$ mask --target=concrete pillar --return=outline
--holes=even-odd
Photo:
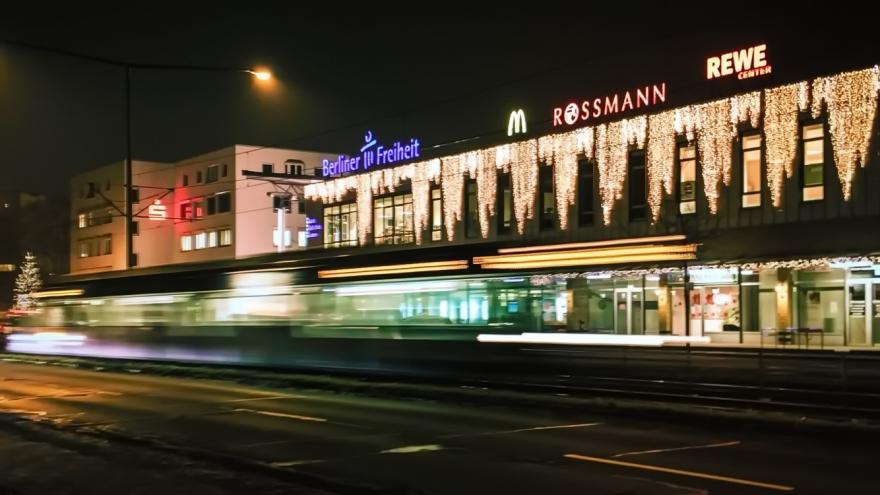
[[[777,271],[777,281],[775,286],[776,298],[776,328],[782,330],[792,326],[792,292],[793,288],[792,277],[792,270],[789,268],[779,268]]]

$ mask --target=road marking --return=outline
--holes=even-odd
[[[430,444],[428,445],[422,445],[399,447],[397,448],[380,451],[380,454],[403,454],[423,452],[428,452],[444,450],[442,446],[437,444]]]
[[[250,409],[238,408],[233,410],[233,412],[244,412],[262,415],[307,421],[318,422],[327,422],[327,419],[323,418],[291,414],[268,411],[256,410]]]
[[[781,485],[748,480],[744,479],[711,474],[677,469],[651,465],[620,461],[610,459],[586,456],[577,454],[565,454],[564,457],[571,459],[633,468],[699,478],[750,486],[780,491],[793,491],[795,488],[791,486]]]
[[[617,458],[626,456],[630,456],[646,454],[659,453],[688,450],[699,449],[714,448],[739,445],[741,441],[731,441],[729,442],[711,444],[690,446],[662,449],[647,450],[641,451],[627,452],[613,455],[612,458]]]
[[[287,461],[271,462],[269,466],[276,467],[290,467],[299,465],[319,463],[324,462],[324,460],[316,459],[314,460],[305,460]]]
[[[270,400],[293,399],[303,399],[308,398],[304,396],[292,395],[286,395],[284,396],[276,396],[260,397],[252,398],[232,399],[221,401],[222,402],[240,402],[259,401]]]
[[[447,435],[438,438],[453,438],[477,436],[499,435],[535,431],[562,429],[580,428],[601,425],[602,423],[586,423],[576,424],[560,425],[546,426],[508,430],[496,431],[477,433],[470,433]]]

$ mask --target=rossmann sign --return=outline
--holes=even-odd
[[[574,125],[585,122],[590,119],[595,119],[629,111],[653,106],[664,103],[666,99],[666,83],[662,82],[608,95],[576,101],[553,109],[553,126]]]

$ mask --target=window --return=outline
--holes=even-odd
[[[106,236],[99,239],[100,251],[100,255],[106,255],[111,254],[112,250],[112,239],[110,236]]]
[[[109,208],[104,208],[81,213],[77,214],[77,222],[78,228],[83,228],[98,225],[107,224],[112,222],[114,213],[114,210]]]
[[[216,196],[210,196],[206,198],[207,210],[207,215],[214,215],[216,212],[216,208],[217,200]]]
[[[196,172],[196,183],[202,183],[203,179],[203,172],[200,170]]]
[[[87,241],[80,241],[79,244],[79,257],[82,258],[89,257],[90,255],[89,242]]]
[[[210,183],[216,182],[218,179],[218,175],[219,169],[218,165],[212,165],[207,168],[205,182]]]
[[[195,246],[195,250],[204,249],[207,247],[207,233],[203,231],[194,234]]]
[[[802,197],[803,201],[816,201],[824,199],[824,126],[821,122],[816,124],[806,125],[802,127],[803,150],[803,166],[802,176],[803,188]]]
[[[479,230],[477,185],[475,179],[467,179],[465,183],[465,237],[470,238],[476,238],[479,234]]]
[[[679,210],[681,214],[694,214],[696,211],[696,153],[695,146],[685,146],[678,147],[679,165]]]
[[[305,203],[303,200],[299,200],[298,202],[297,200],[297,213],[303,215],[305,214]]]
[[[272,174],[273,172],[274,165],[271,163],[263,163],[262,166],[262,173],[265,174]]]
[[[443,234],[442,229],[443,225],[442,198],[442,193],[440,188],[433,188],[431,191],[431,241],[438,241],[442,240]]]
[[[219,240],[220,246],[229,246],[232,244],[231,229],[227,228],[219,230]]]
[[[210,248],[217,247],[218,245],[218,233],[216,230],[212,230],[208,232],[208,247]]]
[[[192,235],[188,234],[181,236],[180,240],[181,242],[181,251],[191,251],[192,249]]]
[[[86,214],[84,213],[79,213],[77,218],[78,224],[78,228],[85,228],[87,225]]]
[[[94,182],[88,182],[87,184],[87,188],[86,197],[88,198],[92,198],[94,197],[96,193],[96,189],[95,184]]]
[[[499,173],[497,177],[498,190],[496,196],[497,205],[496,207],[497,229],[498,235],[509,234],[511,231],[513,219],[511,177],[509,172],[505,173]]]
[[[553,229],[555,222],[555,202],[553,178],[553,167],[549,166],[539,165],[539,202],[540,230],[546,230]]]
[[[743,152],[742,160],[743,168],[743,194],[742,205],[744,208],[757,207],[761,206],[761,136],[757,134],[743,136],[742,142]]]
[[[358,213],[356,203],[324,207],[324,247],[333,247],[356,246],[358,241],[357,230],[357,217]]]
[[[307,231],[304,229],[299,229],[297,233],[297,243],[298,247],[302,247],[303,248],[307,247],[308,238],[307,235]]]
[[[192,203],[188,201],[180,204],[179,209],[179,215],[180,219],[189,219],[193,218],[192,211]]]
[[[594,176],[593,171],[594,167],[592,161],[585,159],[581,159],[578,163],[578,222],[579,226],[589,226],[594,224],[594,214],[595,192]]]
[[[376,244],[401,244],[412,243],[414,239],[413,229],[412,200],[411,194],[399,194],[374,200],[374,240]]]
[[[228,175],[228,166],[227,164],[223,164],[221,167],[221,177],[227,177]]]
[[[204,198],[197,198],[192,201],[192,210],[193,218],[201,218],[205,216],[205,202]]]
[[[289,175],[303,175],[304,169],[304,163],[299,160],[289,160],[284,163],[285,173]]]
[[[635,151],[630,154],[629,161],[628,188],[629,212],[629,220],[643,220],[647,218],[647,197],[646,176],[645,155],[645,151]]]
[[[183,174],[182,177],[182,186],[184,187],[188,186],[189,183],[188,176],[187,174]]]
[[[229,192],[223,192],[215,195],[217,199],[217,213],[226,213],[231,211],[231,198]]]
[[[131,201],[134,203],[140,202],[140,198],[139,189],[135,188],[134,187],[131,191],[132,196],[131,197]]]
[[[289,247],[292,245],[291,232],[288,228],[284,232],[284,247]],[[279,229],[273,229],[273,246],[278,246],[279,242]]]

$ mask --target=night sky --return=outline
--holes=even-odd
[[[405,8],[374,5],[360,9],[336,6],[333,12],[309,12],[298,3],[251,2],[245,7],[226,7],[219,2],[185,7],[151,2],[149,10],[133,11],[125,7],[41,6],[13,9],[0,16],[0,38],[20,41],[137,63],[244,67],[266,65],[278,78],[272,88],[259,87],[245,74],[136,70],[132,82],[133,147],[135,159],[173,161],[236,143],[350,153],[358,149],[365,130],[372,129],[382,142],[418,136],[429,153],[447,153],[455,147],[430,147],[465,139],[471,149],[497,141],[511,109],[524,107],[533,134],[547,130],[553,106],[663,81],[668,83],[667,107],[849,68],[860,68],[880,62],[880,55],[870,16],[834,1],[815,11],[795,2],[790,8],[768,7],[769,2],[730,2],[728,6],[701,7],[680,2],[649,7],[620,2],[615,7],[555,7],[543,2],[521,11],[476,13],[470,4],[420,4],[419,13],[404,17]],[[65,194],[70,175],[124,158],[123,74],[120,68],[0,44],[0,188]],[[705,81],[705,57],[766,41],[773,74],[750,81]]]

